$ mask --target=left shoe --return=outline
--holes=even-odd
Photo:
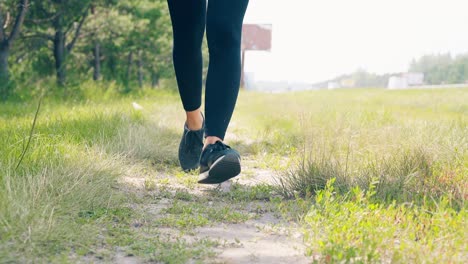
[[[203,124],[201,130],[190,130],[185,123],[184,127],[184,131],[179,145],[178,156],[180,164],[183,170],[187,172],[199,168],[200,155],[201,155],[204,144],[205,121],[203,119]]]
[[[198,183],[205,184],[216,184],[221,183],[239,175],[241,171],[240,154],[229,146],[218,140],[215,144],[208,145],[203,151],[201,155],[200,162],[200,177]]]

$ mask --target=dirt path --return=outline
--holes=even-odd
[[[308,263],[301,253],[303,249],[297,238],[292,237],[283,231],[272,227],[271,223],[279,220],[270,214],[264,214],[260,219],[246,222],[241,224],[219,225],[197,229],[196,236],[203,237],[207,237],[224,242],[222,247],[215,250],[219,255],[215,258],[214,262],[229,263]]]
[[[304,255],[304,247],[301,242],[302,238],[294,222],[286,222],[274,208],[268,197],[268,184],[272,183],[271,171],[254,168],[249,161],[243,163],[244,174],[232,181],[216,186],[210,186],[187,183],[184,178],[167,175],[159,175],[154,186],[148,187],[148,178],[144,176],[124,177],[122,183],[128,187],[129,195],[134,195],[148,201],[149,196],[152,202],[142,202],[129,205],[144,215],[140,223],[135,223],[136,229],[156,223],[158,235],[166,238],[171,241],[182,241],[189,247],[204,241],[211,241],[204,248],[212,253],[202,259],[192,259],[188,262],[218,263],[310,263]],[[144,262],[135,257],[119,254],[112,260],[118,263],[139,263]],[[207,222],[197,223],[199,215],[206,215]],[[196,178],[194,174],[190,177]]]

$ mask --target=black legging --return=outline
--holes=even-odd
[[[172,21],[174,42],[173,53],[174,65],[179,91],[185,111],[193,111],[201,107],[202,89],[202,42],[206,25],[209,54],[209,65],[206,83],[205,106],[205,136],[216,136],[223,139],[232,116],[238,95],[240,82],[241,68],[240,48],[243,19],[249,0],[208,0],[208,7],[205,0],[167,0]]]

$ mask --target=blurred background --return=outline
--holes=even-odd
[[[289,1],[271,0],[252,0],[244,22],[251,24],[268,24],[272,26],[272,47],[270,51],[247,51],[245,68],[247,73],[248,87],[255,89],[267,89],[273,82],[278,89],[308,89],[331,88],[375,87],[404,88],[408,86],[414,86],[446,84],[465,84],[468,79],[468,35],[463,34],[468,18],[464,13],[468,6],[466,1],[452,0],[373,1],[369,0],[347,1],[336,0],[328,1],[293,0]]]
[[[459,87],[468,85],[468,35],[464,33],[468,18],[463,12],[468,8],[466,1],[454,0],[373,1],[369,0],[348,1],[272,0],[251,0],[245,19],[243,46],[244,88],[253,90],[276,91],[370,87],[401,89],[412,87]],[[175,87],[171,56],[172,34],[166,0],[137,0],[125,1],[105,0],[91,1],[73,0],[63,1],[1,0],[0,6],[0,91],[2,99],[25,98],[35,93],[39,84],[47,83],[48,90],[64,91],[64,87],[77,90],[85,82],[96,81],[126,93],[146,87]],[[205,62],[209,61],[206,44],[204,50]]]

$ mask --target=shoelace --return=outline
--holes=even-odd
[[[225,144],[220,141],[217,141],[211,148],[211,152],[216,150],[217,151],[221,151],[229,148],[231,147]]]

